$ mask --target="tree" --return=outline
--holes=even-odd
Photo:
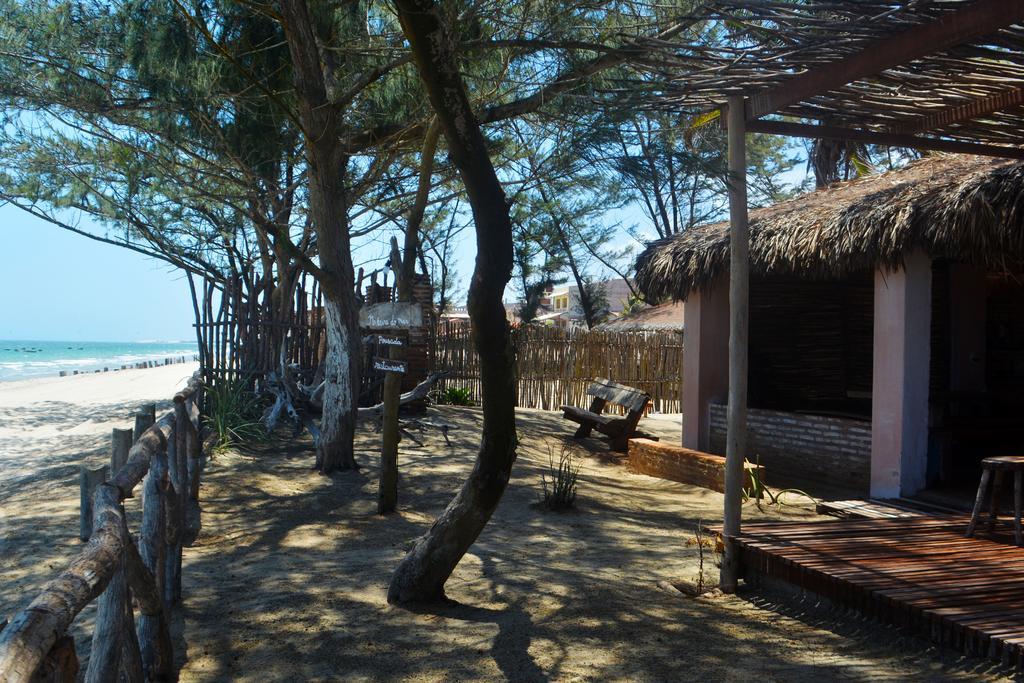
[[[513,257],[513,233],[505,194],[490,159],[483,134],[473,112],[457,63],[452,34],[433,0],[396,0],[401,25],[413,52],[416,67],[443,130],[453,162],[458,169],[472,209],[478,251],[467,303],[480,359],[483,413],[481,443],[473,469],[464,485],[424,537],[420,537],[396,569],[389,586],[388,601],[394,604],[436,601],[444,597],[444,583],[492,515],[506,487],[516,455],[515,406],[516,402],[514,349],[502,299],[505,287],[511,277]]]

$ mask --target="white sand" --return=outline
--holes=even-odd
[[[108,462],[111,429],[133,427],[135,413],[142,404],[157,402],[158,413],[169,409],[174,392],[183,387],[198,365],[192,362],[154,368],[51,378],[0,382],[0,620],[24,606],[45,582],[64,566],[82,546],[78,540],[78,465],[98,467]]]

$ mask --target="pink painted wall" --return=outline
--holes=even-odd
[[[729,313],[727,280],[723,279],[715,283],[709,290],[691,293],[685,302],[684,315],[685,344],[683,366],[682,405],[682,446],[710,453],[710,403],[726,403],[728,390],[728,359]]]
[[[925,486],[927,458],[932,261],[919,249],[905,259],[905,269],[880,269],[875,273],[872,413],[871,496],[885,498],[913,494]]]

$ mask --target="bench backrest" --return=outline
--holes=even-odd
[[[604,378],[596,378],[589,386],[586,393],[623,407],[628,411],[642,411],[650,400],[650,396],[643,392],[621,384],[616,383]]]

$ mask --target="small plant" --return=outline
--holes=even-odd
[[[243,442],[257,440],[266,437],[266,431],[261,421],[262,405],[259,396],[252,392],[245,382],[239,380],[219,382],[206,388],[206,414],[204,418],[205,427],[214,435],[214,450],[222,450]]]
[[[717,587],[717,582],[707,580],[705,572],[705,554],[708,549],[718,552],[716,541],[704,526],[702,520],[698,520],[693,537],[687,540],[687,546],[696,546],[698,553],[698,571],[693,583],[693,589],[696,596],[712,590]]]
[[[817,499],[802,490],[791,488],[783,489],[773,492],[763,481],[761,476],[760,461],[758,457],[756,468],[745,460],[744,464],[751,484],[743,490],[743,501],[755,500],[759,510],[764,505],[776,505],[780,507],[787,504],[783,499],[784,495],[788,494],[800,496],[810,499],[812,503],[817,503]],[[763,502],[767,497],[767,503]]]
[[[577,492],[578,476],[580,465],[572,447],[568,444],[563,444],[556,464],[553,451],[549,445],[549,461],[548,472],[541,475],[542,503],[547,509],[555,511],[568,509],[574,506]]]
[[[436,394],[436,404],[441,405],[466,406],[473,406],[474,402],[472,396],[472,391],[466,387],[447,387]]]

